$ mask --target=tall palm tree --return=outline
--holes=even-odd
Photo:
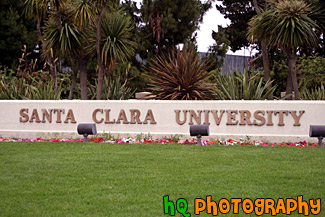
[[[261,44],[261,48],[263,64],[264,74],[264,78],[265,82],[270,82],[271,80],[271,74],[269,64],[269,58],[268,54],[267,43],[265,39],[263,39],[260,44]],[[257,2],[257,0],[253,0],[253,5],[256,12],[259,16],[261,14],[263,10],[265,11],[267,8],[267,3],[266,5],[264,1],[264,9],[262,9],[259,6]],[[268,99],[271,100],[273,100],[273,93],[272,93],[268,95]],[[270,84],[267,88],[268,91],[272,89],[272,83],[270,83]]]
[[[56,76],[55,63],[53,55],[46,49],[47,45],[47,43],[43,35],[42,29],[41,28],[41,24],[45,21],[43,20],[47,19],[50,13],[51,12],[56,15],[57,23],[59,29],[61,30],[62,26],[61,25],[61,14],[60,10],[62,9],[62,5],[67,1],[65,0],[26,0],[24,4],[25,6],[25,15],[29,18],[34,19],[37,23],[37,29],[39,40],[41,41],[42,45],[43,56],[46,57],[47,61],[49,65],[49,69],[52,79],[53,85],[56,89]]]
[[[65,7],[62,11],[61,16],[61,27],[59,30],[57,23],[57,19],[51,16],[46,22],[44,28],[44,36],[47,41],[47,46],[48,50],[53,50],[55,57],[67,59],[70,63],[70,65],[73,69],[73,73],[71,81],[70,91],[69,95],[69,99],[73,99],[73,93],[76,85],[77,75],[78,71],[80,73],[80,77],[81,97],[82,100],[87,100],[87,68],[89,56],[89,52],[85,48],[87,44],[86,36],[87,32],[84,26],[77,26],[76,20],[73,15],[75,8],[70,5],[65,5]]]
[[[107,31],[101,29],[109,24],[104,20],[108,18],[107,17],[108,10],[115,4],[119,4],[117,0],[74,0],[72,4],[75,9],[75,19],[78,26],[88,26],[88,25],[92,27],[92,36],[91,40],[89,41],[93,43],[91,51],[96,51],[97,57],[98,72],[97,81],[97,94],[96,99],[101,99],[103,90],[103,81],[105,70],[109,64],[107,64],[108,60],[107,56],[114,55],[116,54],[108,51],[111,50],[107,48],[113,44],[107,42],[107,44],[103,43],[103,41],[109,41],[109,35]],[[133,52],[133,48],[131,45],[130,50],[123,48],[126,56],[128,56],[130,51]],[[117,39],[119,40],[121,39],[117,37],[110,41],[115,43]],[[124,27],[123,22],[120,28]],[[116,60],[120,58],[112,58]],[[116,27],[114,31],[118,30]],[[121,53],[120,56],[124,56]],[[104,46],[106,46],[104,51]]]
[[[296,63],[298,52],[301,47],[316,47],[317,45],[318,39],[316,31],[320,28],[312,18],[312,5],[307,3],[303,0],[269,0],[270,7],[267,10],[251,19],[249,23],[249,37],[252,41],[256,40],[261,41],[265,39],[270,47],[275,47],[279,48],[284,52],[288,59],[288,72],[286,93],[287,95],[291,94],[293,89],[295,98],[297,101],[299,98],[299,94],[296,70]]]
[[[98,57],[103,65],[104,72],[106,72],[109,76],[112,69],[117,62],[124,62],[134,54],[136,44],[132,38],[131,31],[133,28],[133,24],[131,18],[125,15],[123,11],[112,9],[112,11],[105,13],[102,19],[101,31],[99,45],[97,43],[98,37],[97,32],[93,31],[92,37],[89,39],[92,44],[91,50],[98,50],[97,47],[100,47],[101,52]],[[97,94],[96,99],[98,100],[102,99],[103,81],[104,74],[101,74],[99,69],[97,89]],[[111,79],[108,77],[108,81]]]

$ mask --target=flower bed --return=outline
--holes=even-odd
[[[202,146],[214,145],[231,146],[235,145],[244,146],[268,146],[272,147],[281,146],[304,147],[316,147],[320,146],[316,143],[308,142],[304,141],[291,143],[292,142],[272,143],[268,143],[260,142],[255,140],[249,141],[251,140],[235,140],[229,139],[224,141],[218,140],[211,140],[213,141],[206,140],[202,140]],[[140,140],[132,138],[125,138],[113,140],[106,140],[102,137],[96,137],[88,139],[90,142],[99,143],[119,143],[138,144],[146,143],[169,144],[176,144],[189,145],[193,145],[197,144],[196,138],[176,141],[169,139],[155,139],[157,140],[149,139],[140,139]],[[22,139],[6,138],[0,137],[0,142],[83,142],[83,139],[50,139],[32,138]]]

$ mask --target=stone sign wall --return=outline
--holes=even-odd
[[[0,136],[21,138],[28,137],[40,137],[44,138],[63,137],[78,137],[76,131],[78,123],[96,123],[98,133],[109,133],[122,136],[132,136],[149,133],[154,137],[166,137],[177,134],[189,138],[189,126],[193,124],[208,124],[210,128],[210,137],[216,139],[237,138],[243,138],[247,136],[264,141],[290,141],[305,140],[314,141],[309,136],[309,125],[325,125],[325,118],[323,114],[325,107],[325,101],[155,101],[151,100],[101,101],[61,100],[63,101],[0,101],[1,118],[0,123]]]

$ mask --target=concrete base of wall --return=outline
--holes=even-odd
[[[305,141],[318,143],[318,139],[307,136],[294,136],[286,135],[288,136],[278,135],[270,135],[266,134],[262,135],[249,135],[227,134],[223,134],[211,133],[210,136],[204,137],[201,139],[207,139],[210,141],[218,140],[222,141],[230,139],[237,140],[245,140],[250,139],[251,141],[255,140],[261,142],[296,142]],[[70,131],[70,132],[64,131],[66,132],[46,132],[24,131],[20,131],[18,135],[17,132],[11,131],[6,131],[0,130],[0,137],[19,138],[32,138],[53,139],[51,138],[60,139],[69,138],[74,139],[83,138],[83,136],[77,134],[77,132]],[[194,138],[190,136],[189,133],[181,134],[162,133],[138,132],[112,132],[98,131],[96,135],[89,137],[108,137],[109,135],[115,138],[135,138],[140,136],[143,138],[149,138],[149,137],[154,139],[169,138],[177,136],[180,139],[190,139]]]

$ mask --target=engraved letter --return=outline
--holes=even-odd
[[[45,117],[49,123],[52,123],[52,113],[53,109],[49,109],[49,114],[48,111],[46,109],[42,109],[42,115],[43,113],[42,119],[42,123],[46,123]]]
[[[93,112],[92,117],[94,122],[98,124],[102,123],[104,119],[102,117],[99,121],[96,117],[97,113],[100,112],[102,115],[103,113],[103,109],[95,109]]]
[[[121,123],[121,120],[123,120],[123,124],[129,124],[129,123],[126,116],[124,109],[121,109],[117,120],[116,123],[119,124]]]
[[[41,121],[38,114],[37,109],[33,109],[32,115],[31,116],[29,122],[33,122],[34,118],[36,123],[40,123]]]
[[[283,120],[283,116],[284,114],[288,115],[288,111],[275,111],[274,113],[275,115],[279,114],[279,121],[278,126],[284,126],[285,125]]]
[[[197,124],[201,124],[201,112],[202,112],[201,110],[197,110],[198,114],[198,115],[196,114],[194,110],[190,110],[189,113],[190,111],[190,120],[189,125],[193,125],[193,118],[194,118]]]
[[[176,116],[176,120],[177,124],[182,125],[186,122],[187,118],[187,110],[183,110],[184,116],[184,120],[182,121],[180,121],[180,112],[182,111],[178,110],[175,110]]]
[[[19,120],[20,122],[24,123],[28,122],[29,118],[28,113],[28,109],[26,108],[24,108],[20,110],[20,116],[21,116]]]
[[[217,126],[218,125],[219,125],[223,116],[223,115],[225,111],[226,110],[220,110],[220,115],[218,118],[218,110],[213,110],[211,111],[215,120]]]
[[[150,124],[157,124],[157,122],[155,120],[153,113],[151,109],[149,109],[147,113],[144,121],[143,124],[147,124],[148,122],[149,120],[150,122]]]
[[[70,123],[76,123],[74,115],[72,109],[69,109],[65,120],[64,123],[68,123],[70,119]]]
[[[137,124],[135,123],[139,124],[143,124],[142,123],[139,118],[141,113],[140,112],[138,109],[131,109],[130,111],[131,115],[131,119],[130,124]]]
[[[236,125],[238,124],[238,120],[236,121],[235,121],[236,119],[236,114],[238,114],[238,110],[227,110],[228,119],[227,120],[227,125]],[[234,120],[235,122],[233,122]]]
[[[104,110],[105,112],[105,124],[114,124],[115,123],[115,119],[114,118],[111,122],[110,119],[109,114],[111,110],[110,109],[106,109]]]
[[[238,112],[240,112],[240,121],[239,125],[246,125],[247,122],[247,125],[252,125],[251,121],[250,120],[251,115],[250,111],[246,110],[242,110]]]
[[[300,126],[301,125],[300,122],[299,122],[302,115],[302,113],[303,115],[305,111],[304,110],[300,110],[302,111],[299,111],[299,116],[297,116],[296,111],[290,111],[290,113],[294,119],[295,122],[293,126]]]
[[[254,112],[254,118],[262,122],[258,123],[255,119],[254,121],[254,125],[257,126],[262,126],[264,125],[266,121],[264,117],[265,113],[265,112],[261,110],[258,110]],[[262,115],[259,115],[260,112]]]

